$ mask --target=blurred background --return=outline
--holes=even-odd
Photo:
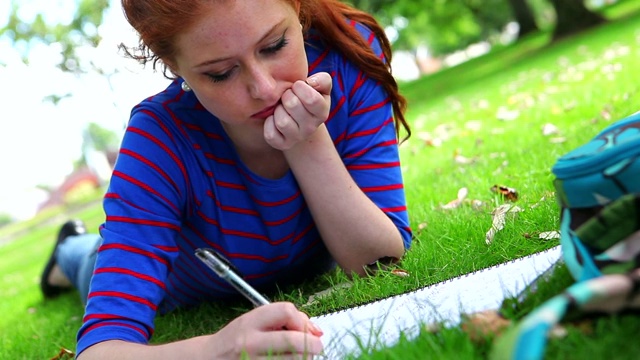
[[[130,109],[142,99],[163,89],[169,82],[162,75],[125,58],[118,48],[118,44],[137,45],[137,36],[124,19],[119,0],[3,0],[0,7],[0,124],[0,227],[32,218],[38,214],[78,208],[99,201],[109,178]],[[552,39],[559,39],[599,24],[604,21],[597,9],[617,3],[639,0],[355,0],[349,2],[359,8],[373,13],[385,27],[395,50],[393,64],[394,74],[400,82],[409,82],[477,57],[499,47],[505,47],[525,37],[544,32]]]

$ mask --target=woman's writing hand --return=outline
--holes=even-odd
[[[332,79],[328,73],[321,72],[311,76],[305,81],[296,81],[291,88],[285,91],[281,98],[281,104],[277,106],[274,114],[266,119],[264,127],[264,137],[268,144],[279,150],[288,150],[296,144],[309,138],[326,120],[329,114],[331,102],[330,94],[332,87]]]
[[[247,355],[252,359],[269,358],[287,359],[288,357],[299,359],[303,356],[310,359],[322,352],[323,346],[320,337],[322,333],[309,319],[307,315],[301,312],[291,303],[281,302],[261,306],[236,318],[214,335],[215,339],[211,345],[211,354],[220,354],[219,358],[230,359],[242,358],[242,354]]]

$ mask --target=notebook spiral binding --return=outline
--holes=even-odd
[[[481,273],[493,270],[501,267],[530,259],[537,255],[548,253],[557,249],[560,245],[557,245],[540,251],[501,263],[480,269],[428,285],[422,286],[413,290],[408,291],[404,293],[376,298],[348,307],[346,306],[338,307],[334,310],[324,314],[317,315],[318,318],[327,317],[339,313],[367,306],[368,305],[380,301],[389,299],[389,300],[419,292],[423,290],[431,289],[435,289],[439,287],[452,282],[456,280],[466,278]]]

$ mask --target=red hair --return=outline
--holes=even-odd
[[[384,31],[373,16],[336,0],[285,0],[295,7],[300,6],[300,20],[305,30],[312,28],[316,29],[326,41],[326,45],[337,50],[364,72],[370,78],[379,82],[388,94],[393,109],[396,131],[399,136],[402,127],[406,132],[405,140],[411,135],[410,128],[404,117],[407,104],[406,100],[399,92],[397,83],[391,72],[392,51],[390,43]],[[122,0],[122,5],[127,20],[139,34],[139,46],[131,50],[121,44],[120,48],[130,57],[144,65],[151,62],[155,70],[159,64],[165,77],[172,79],[176,77],[166,65],[174,58],[176,51],[174,44],[175,38],[191,24],[199,19],[202,13],[202,5],[211,1],[177,0]],[[380,59],[372,50],[367,42],[354,27],[349,25],[345,18],[355,21],[369,28],[380,41],[385,59]]]

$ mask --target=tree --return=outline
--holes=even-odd
[[[392,2],[380,0],[361,0],[352,2],[356,7],[374,14],[383,25],[394,28],[398,33],[398,37],[394,44],[395,49],[411,50],[426,45],[432,54],[438,55],[447,54],[488,38],[500,32],[504,26],[510,19],[508,12],[509,8],[503,0],[399,0]]]
[[[519,25],[519,30],[518,37],[521,38],[529,34],[534,33],[539,31],[539,27],[536,23],[534,14],[532,10],[528,4],[526,0],[508,0],[510,6],[512,10],[515,20]]]
[[[605,18],[598,14],[589,10],[585,5],[583,0],[549,0],[555,9],[557,20],[553,35],[553,39],[559,39],[579,32],[600,24],[606,21]]]
[[[45,17],[39,13],[32,21],[20,18],[18,8],[18,1],[12,0],[10,14],[6,26],[0,28],[0,37],[8,37],[13,44],[21,43],[25,51],[22,55],[24,63],[28,63],[28,49],[34,42],[39,41],[49,45],[56,43],[60,44],[62,48],[62,60],[58,66],[64,71],[77,72],[85,71],[79,66],[80,62],[76,50],[81,46],[97,46],[100,41],[97,29],[102,23],[104,12],[109,7],[109,0],[77,0],[75,14],[68,24],[49,24],[45,22]],[[59,99],[53,98],[54,103]]]
[[[94,149],[106,153],[113,150],[117,148],[119,144],[120,136],[113,131],[105,128],[95,123],[91,122],[88,125],[83,135],[85,144],[86,142]]]

